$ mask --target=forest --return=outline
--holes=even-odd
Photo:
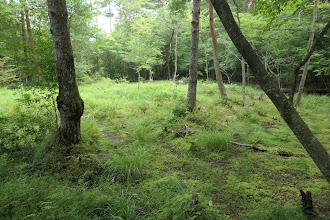
[[[241,219],[329,219],[330,213],[330,35],[330,2],[326,0],[89,0],[0,0],[0,219]]]

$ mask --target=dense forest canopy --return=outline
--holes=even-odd
[[[127,1],[102,1],[68,0],[67,4],[69,16],[69,24],[74,54],[78,81],[89,81],[102,77],[114,79],[126,79],[130,81],[137,81],[138,73],[145,79],[152,78],[158,80],[173,78],[175,71],[179,78],[188,77],[189,62],[191,14],[192,6],[189,2],[184,0],[160,1],[135,0]],[[300,0],[284,1],[275,1],[269,0],[257,1],[238,0],[229,2],[236,19],[239,19],[243,33],[249,40],[264,63],[267,70],[277,78],[280,87],[289,87],[291,75],[295,65],[305,56],[313,17],[313,1]],[[33,82],[37,75],[43,75],[36,81],[49,84],[55,80],[52,52],[51,36],[49,32],[49,20],[47,14],[47,7],[45,1],[9,1],[1,0],[0,40],[1,70],[0,74],[2,86],[22,82]],[[220,21],[216,17],[215,22],[216,35],[219,46],[218,54],[224,80],[228,82],[241,82],[241,65],[240,56],[230,40]],[[198,74],[200,79],[206,79],[208,74],[215,79],[212,52],[212,43],[209,30],[208,7],[206,1],[201,1],[199,58],[198,63]],[[325,36],[317,47],[310,60],[308,86],[314,88],[329,89],[329,37]],[[315,34],[319,33],[329,19],[329,1],[320,1],[318,6],[317,19],[315,26]],[[110,34],[99,28],[97,15],[104,14],[111,21],[108,30]],[[253,75],[247,69],[247,76],[248,82],[253,82]]]

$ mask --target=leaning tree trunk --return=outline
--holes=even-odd
[[[241,66],[242,82],[242,94],[243,104],[245,108],[247,108],[246,95],[246,77],[245,60],[243,56],[242,57],[241,62]],[[239,7],[235,0],[233,0],[234,5],[235,3],[236,9],[236,13],[238,22],[238,26],[240,29],[241,31],[241,27],[239,13]]]
[[[53,42],[56,70],[58,76],[59,90],[59,94],[57,98],[57,103],[60,114],[61,123],[59,131],[59,137],[60,143],[68,147],[68,152],[73,145],[79,143],[81,139],[80,122],[84,109],[84,103],[80,96],[77,85],[74,65],[74,61],[68,25],[68,15],[65,0],[47,0],[48,6],[48,11]]]
[[[211,0],[213,5],[233,43],[249,65],[252,72],[256,77],[257,82],[274,104],[285,121],[309,154],[328,182],[330,183],[330,158],[328,153],[321,144],[294,108],[289,102],[285,95],[280,90],[276,84],[275,80],[268,74],[259,58],[240,30],[233,17],[232,13],[226,0]]]
[[[198,56],[198,47],[199,31],[199,27],[200,5],[200,0],[193,0],[192,24],[191,35],[191,41],[190,56],[189,75],[189,79],[188,92],[187,97],[188,111],[192,112],[196,104],[197,82],[197,78]]]
[[[209,19],[210,31],[212,39],[213,47],[213,55],[214,65],[216,77],[217,82],[220,93],[222,98],[225,99],[227,98],[226,90],[224,86],[222,76],[218,58],[218,46],[216,37],[215,33],[214,22],[213,8],[212,4],[210,0],[208,0],[209,12]]]
[[[300,103],[301,98],[304,88],[305,83],[307,76],[310,60],[309,58],[304,67],[304,68],[302,76],[298,90],[297,97],[295,102],[295,106],[298,106]],[[312,47],[313,41],[314,40],[315,24],[317,19],[318,1],[319,0],[315,0],[314,3],[314,7],[313,20],[311,28],[310,39],[309,37],[308,47],[307,51],[310,51]]]

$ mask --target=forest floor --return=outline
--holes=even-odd
[[[78,88],[85,103],[85,110],[82,120],[82,143],[74,147],[74,151],[68,156],[56,142],[55,116],[52,99],[48,92],[37,90],[18,90],[0,89],[0,219],[269,219],[305,219],[301,207],[300,189],[311,191],[317,215],[315,219],[330,219],[330,187],[308,154],[282,119],[274,106],[261,90],[251,87],[246,88],[248,108],[243,107],[241,97],[241,87],[237,85],[226,85],[229,101],[222,102],[215,82],[198,82],[197,106],[193,113],[187,113],[185,105],[186,101],[187,85],[164,82],[141,83],[139,90],[136,83],[117,83],[106,79],[94,84],[83,84]],[[330,96],[304,95],[300,106],[297,110],[326,149],[330,152]],[[267,151],[253,150],[252,145]]]

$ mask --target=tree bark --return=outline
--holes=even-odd
[[[243,104],[245,108],[247,108],[246,95],[245,89],[246,85],[246,76],[245,61],[244,57],[242,56],[241,64],[242,70],[242,90]]]
[[[72,150],[72,146],[79,143],[81,139],[80,122],[84,109],[84,103],[80,96],[77,85],[74,64],[73,54],[68,25],[68,15],[65,0],[47,0],[49,17],[55,57],[56,71],[58,76],[59,90],[59,94],[57,98],[57,103],[60,114],[61,123],[59,131],[59,137],[60,143],[68,147],[68,151]]]
[[[214,22],[213,8],[212,4],[210,0],[208,0],[209,12],[209,20],[210,30],[213,46],[213,55],[214,65],[216,77],[217,82],[220,93],[222,98],[226,100],[227,96],[225,88],[223,82],[221,71],[218,58],[218,46],[216,37],[215,33]]]
[[[21,12],[21,21],[22,37],[23,53],[23,57],[22,61],[24,65],[26,65],[27,59],[27,50],[28,52],[27,46],[26,33],[25,26],[24,11],[24,7],[23,10]],[[21,77],[24,77],[26,82],[30,81],[30,79],[28,75],[27,77],[26,67],[23,67],[22,70]]]
[[[25,1],[23,2],[24,6],[23,5],[25,14],[27,29],[29,40],[30,46],[32,50],[33,59],[34,59],[37,64],[37,59],[36,55],[34,42],[33,37],[31,26],[30,20],[28,12],[29,11],[26,5]]]
[[[168,80],[171,80],[171,70],[170,66],[171,50],[172,41],[174,33],[174,29],[172,29],[171,35],[168,45],[168,57],[167,62],[168,76]]]
[[[208,60],[207,51],[206,40],[204,46],[205,60],[205,69],[207,80],[208,81],[209,81],[209,77],[208,64]]]
[[[233,43],[249,65],[252,72],[256,77],[257,82],[274,104],[285,121],[309,154],[328,182],[330,183],[330,158],[328,153],[321,144],[294,108],[289,102],[285,95],[281,92],[273,78],[268,74],[259,58],[240,30],[233,17],[232,13],[226,0],[211,0],[214,7]]]
[[[310,58],[309,58],[304,67],[303,73],[298,90],[298,92],[297,97],[295,102],[295,106],[297,106],[301,103],[300,102],[304,87],[307,76],[309,64],[310,62]],[[307,51],[310,51],[311,47],[312,49],[313,39],[314,41],[315,24],[317,19],[318,1],[319,0],[315,0],[314,3],[313,21],[312,24],[310,36],[308,44],[308,48]]]
[[[242,94],[243,104],[245,108],[247,108],[246,95],[246,90],[245,92],[246,84],[246,77],[245,60],[243,56],[242,57],[241,62],[241,66],[242,82]],[[235,0],[233,0],[233,4],[234,3],[236,7],[236,11],[238,23],[238,25],[241,31],[241,27],[239,13],[239,7]]]
[[[255,10],[256,6],[256,0],[252,0],[252,10]]]
[[[173,76],[173,81],[175,81],[177,74],[177,53],[178,37],[178,32],[179,24],[179,20],[177,20],[176,34],[175,47],[175,70]]]
[[[188,88],[187,101],[188,111],[192,112],[196,104],[197,83],[197,79],[198,57],[198,49],[199,31],[199,27],[200,5],[201,0],[193,0],[192,24],[191,35],[191,42],[190,55],[189,76],[189,83]]]

